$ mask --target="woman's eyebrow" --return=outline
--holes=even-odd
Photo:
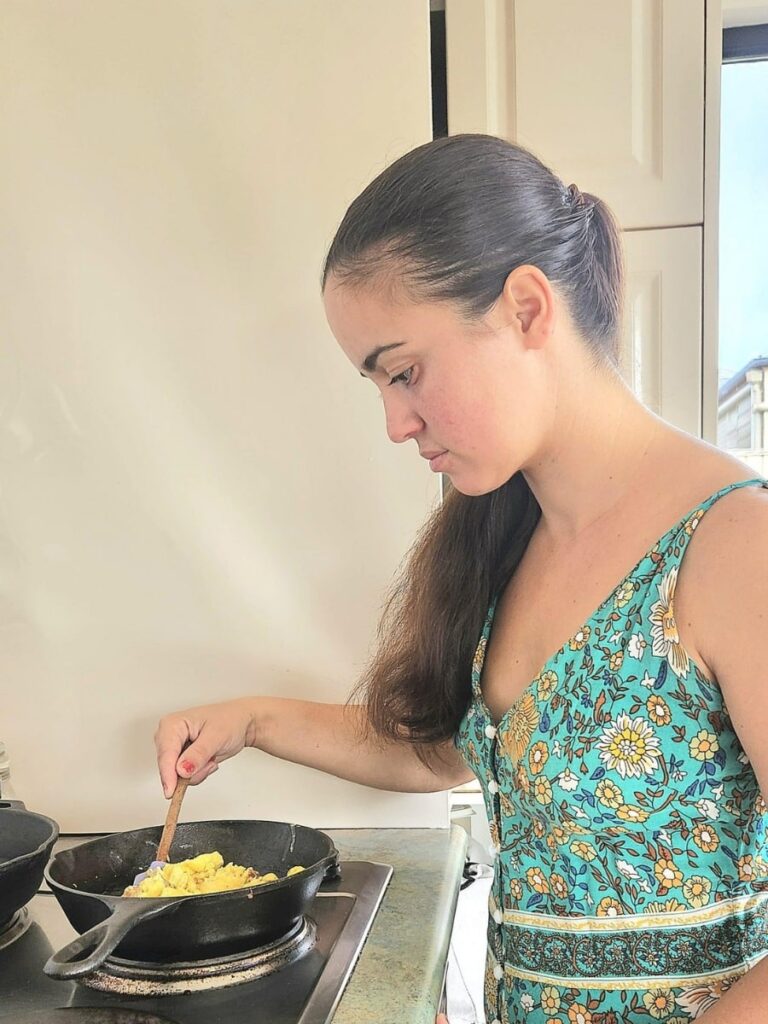
[[[377,361],[379,356],[383,353],[401,346],[405,344],[405,340],[395,343],[379,346],[370,352],[364,359],[361,370],[361,375],[365,376],[368,373],[374,372],[377,368]]]

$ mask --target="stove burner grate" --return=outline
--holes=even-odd
[[[0,949],[8,947],[24,934],[30,926],[31,921],[27,907],[21,907],[0,930]]]
[[[78,980],[87,987],[104,992],[133,996],[168,996],[200,991],[208,991],[246,983],[277,971],[298,959],[310,950],[316,943],[316,926],[312,920],[303,917],[294,930],[275,942],[244,953],[207,960],[160,964],[126,960],[114,957],[108,958],[100,969]]]

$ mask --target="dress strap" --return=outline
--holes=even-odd
[[[768,489],[768,479],[761,477],[756,477],[749,479],[735,482],[725,486],[717,491],[698,506],[697,507],[705,510],[726,494],[734,490],[749,486],[759,485]]]
[[[674,531],[668,548],[665,554],[665,569],[669,569],[675,566],[679,567],[689,543],[700,521],[706,512],[719,500],[732,491],[749,486],[759,486],[768,489],[768,479],[760,477],[735,482],[721,488],[699,504],[684,517],[679,528]]]

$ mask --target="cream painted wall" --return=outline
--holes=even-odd
[[[261,1],[235,0],[5,0],[0,9],[0,178],[0,589],[0,733],[11,754],[15,787],[30,807],[50,813],[68,830],[123,829],[157,822],[164,811],[153,760],[152,731],[159,714],[174,708],[252,692],[342,701],[365,661],[385,586],[437,494],[437,482],[414,452],[388,443],[377,396],[338,352],[323,318],[318,282],[324,252],[349,201],[386,163],[430,137],[428,6],[408,0]],[[186,799],[185,816],[261,816],[329,826],[447,824],[447,798],[376,793],[247,751]]]
[[[746,25],[763,24],[768,23],[768,2],[764,0],[722,0],[723,20],[724,27],[734,27]]]

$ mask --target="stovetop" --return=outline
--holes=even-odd
[[[30,922],[26,931],[6,948],[0,948],[0,1021],[9,1024],[142,1024],[329,1024],[361,951],[392,874],[391,866],[359,861],[341,862],[341,879],[323,884],[312,905],[309,916],[317,928],[317,942],[305,955],[271,975],[227,988],[166,996],[129,997],[95,991],[75,982],[50,980],[41,970],[48,957],[76,935],[52,893],[41,890],[26,907]],[[73,845],[72,840],[63,839],[60,847]]]

